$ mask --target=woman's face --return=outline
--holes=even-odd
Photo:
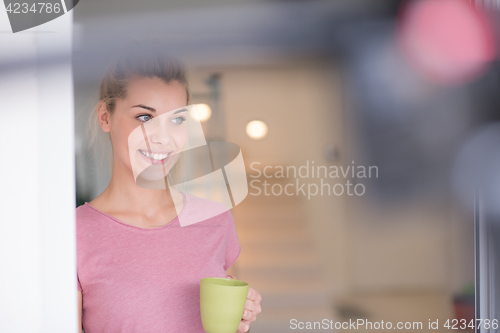
[[[175,163],[187,141],[187,109],[185,109],[187,97],[185,87],[177,81],[173,81],[167,84],[158,78],[139,78],[133,80],[128,84],[126,98],[117,100],[115,111],[109,119],[109,130],[113,147],[114,164],[120,164],[132,171],[136,180],[141,177],[147,181],[162,180]]]

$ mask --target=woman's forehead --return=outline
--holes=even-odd
[[[127,96],[125,99],[130,108],[135,105],[143,105],[153,109],[158,113],[164,113],[176,110],[186,105],[186,91],[182,84],[176,81],[173,81],[168,84],[159,79],[153,78],[142,78],[131,81],[128,86]]]

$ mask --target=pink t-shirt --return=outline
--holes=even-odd
[[[241,251],[232,214],[221,204],[184,193],[184,207],[179,215],[183,218],[199,217],[200,213],[217,210],[220,214],[197,223],[181,227],[177,218],[163,227],[151,229],[145,229],[126,224],[86,204],[76,208],[77,238],[77,266],[78,290],[82,291],[83,301],[82,322],[85,333],[164,333],[168,332],[203,333],[199,307],[199,280],[204,277],[226,277],[225,270],[235,262]]]

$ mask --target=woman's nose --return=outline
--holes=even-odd
[[[166,121],[162,121],[159,119],[157,119],[161,121],[159,121],[145,131],[148,133],[148,134],[150,142],[154,144],[158,144],[165,145],[169,144],[172,139],[168,129],[166,125]]]

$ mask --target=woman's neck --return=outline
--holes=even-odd
[[[111,179],[106,189],[95,199],[90,203],[94,207],[105,212],[129,212],[146,216],[154,216],[157,212],[176,208],[182,208],[183,200],[182,194],[169,187],[167,183],[166,189],[149,189],[138,186],[133,176],[129,171],[114,165]]]

